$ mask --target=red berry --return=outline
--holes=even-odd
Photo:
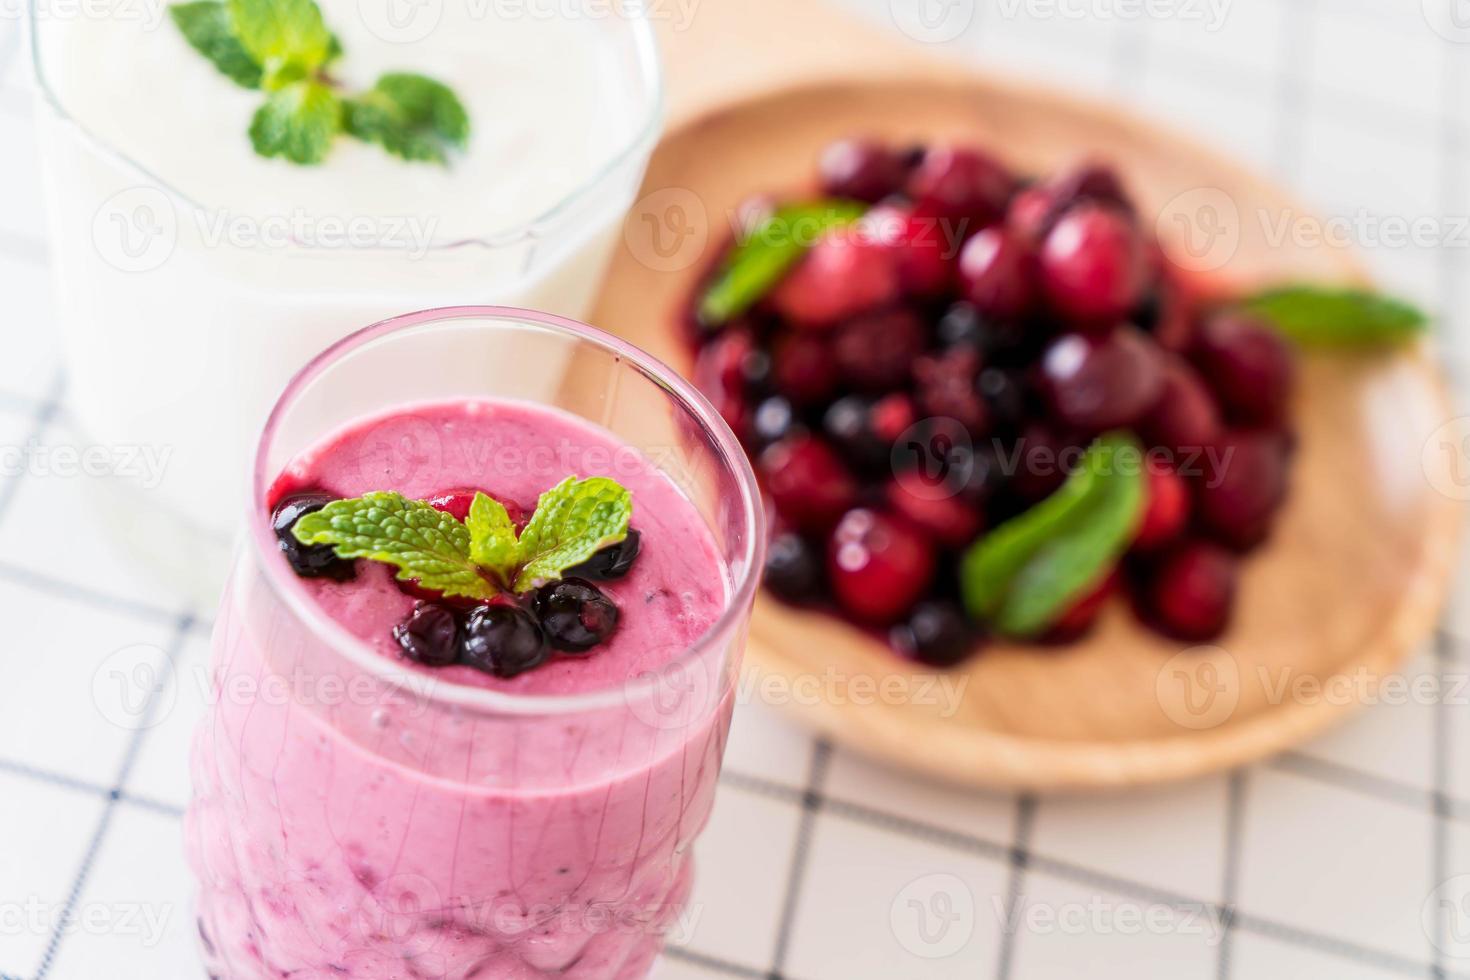
[[[1290,347],[1267,323],[1248,313],[1229,311],[1209,317],[1201,327],[1194,350],[1195,361],[1232,420],[1249,425],[1268,425],[1278,423],[1285,417],[1294,382],[1295,367]]]
[[[1015,238],[1029,249],[1035,250],[1042,244],[1054,209],[1054,197],[1048,189],[1040,185],[1034,185],[1021,191],[1012,199],[1006,217],[1006,227]]]
[[[1147,337],[1132,327],[1121,327],[1101,338],[1069,333],[1055,339],[1043,354],[1041,386],[1054,416],[1065,424],[1091,433],[1134,424],[1158,401],[1163,385],[1160,351]]]
[[[952,548],[959,548],[970,543],[980,531],[982,524],[980,513],[957,495],[943,486],[936,486],[927,482],[916,471],[908,470],[899,474],[885,489],[885,499],[892,510],[926,533],[938,544]]]
[[[1189,518],[1190,506],[1190,491],[1184,481],[1174,469],[1166,465],[1154,464],[1146,468],[1146,493],[1143,515],[1133,543],[1135,550],[1152,550],[1175,539],[1183,530]]]
[[[1115,171],[1109,166],[1093,161],[1084,161],[1061,172],[1048,183],[1057,211],[1063,210],[1081,201],[1094,201],[1113,205],[1126,212],[1132,212],[1132,205]]]
[[[1232,609],[1238,575],[1236,557],[1217,546],[1200,542],[1191,542],[1176,547],[1161,559],[1153,570],[1143,598],[1146,612],[1164,632],[1184,640],[1201,641],[1215,638],[1225,629]]]
[[[466,520],[477,489],[473,488],[459,488],[446,491],[429,498],[426,502],[436,509],[450,514],[462,522]],[[519,527],[525,525],[526,515],[522,507],[514,501],[496,497],[507,511],[513,524]]]
[[[883,442],[890,445],[898,440],[903,433],[914,424],[917,418],[916,407],[913,400],[907,393],[895,392],[884,396],[873,403],[869,411],[868,423],[873,435]]]
[[[740,426],[745,412],[744,383],[744,363],[754,348],[749,334],[739,330],[728,330],[707,343],[696,355],[692,378],[696,386],[706,395],[725,421],[734,428]]]
[[[1031,257],[1021,241],[1000,226],[983,229],[967,241],[960,256],[960,276],[965,298],[983,314],[1000,319],[1019,319],[1030,310],[1035,292]]]
[[[822,530],[832,525],[855,501],[857,490],[855,481],[834,451],[824,443],[808,435],[794,435],[771,445],[759,457],[760,470],[778,513],[793,526],[806,530]]]
[[[907,169],[900,155],[888,147],[870,139],[843,139],[828,145],[820,156],[818,169],[823,191],[828,196],[874,203],[898,190],[904,182]]]
[[[961,235],[968,234],[996,221],[1002,216],[1015,189],[1015,179],[1003,165],[989,156],[973,149],[941,146],[929,149],[907,180],[907,195],[915,204],[916,213],[953,223],[953,232]]]
[[[1138,305],[1145,283],[1146,264],[1141,239],[1131,219],[1115,207],[1086,201],[1066,211],[1047,233],[1040,254],[1040,280],[1043,291],[1054,310],[1075,323],[1088,326],[1109,326],[1124,317]]]
[[[973,434],[982,434],[989,429],[991,420],[988,406],[976,386],[981,364],[980,352],[968,347],[953,347],[939,354],[922,356],[913,362],[913,373],[918,391],[918,402],[921,410],[929,415],[954,419]]]
[[[1204,383],[1189,364],[1175,355],[1166,355],[1162,361],[1163,376],[1161,393],[1156,403],[1140,423],[1141,434],[1153,445],[1176,454],[1175,465],[1194,463],[1205,448],[1213,445],[1223,432],[1218,409]]]
[[[853,509],[841,518],[829,541],[828,568],[832,590],[839,604],[855,619],[877,625],[888,624],[902,617],[927,591],[935,570],[935,556],[932,547],[917,530],[889,516],[867,509]]]
[[[901,290],[897,267],[890,250],[876,238],[852,229],[844,229],[829,233],[819,240],[773,291],[769,299],[775,310],[793,324],[815,330],[826,330],[842,320],[895,301]]]
[[[871,390],[887,390],[903,384],[909,378],[915,358],[922,354],[926,345],[926,330],[918,315],[909,310],[899,309],[868,314],[851,319],[838,328],[833,345],[833,354],[842,376],[855,388]]]
[[[881,205],[869,211],[863,218],[862,227],[869,234],[882,241],[892,252],[904,294],[916,297],[931,297],[945,292],[954,280],[957,249],[939,220],[889,205]]]
[[[1108,600],[1117,592],[1119,577],[1114,568],[1108,572],[1096,585],[1081,595],[1053,623],[1043,636],[1047,642],[1067,642],[1080,638],[1092,628]]]
[[[837,366],[830,348],[822,338],[809,333],[790,332],[779,337],[773,344],[773,379],[777,389],[794,403],[806,405],[825,401],[835,390],[839,380]]]
[[[1203,472],[1196,482],[1196,505],[1201,526],[1216,540],[1239,549],[1248,549],[1260,543],[1268,534],[1275,514],[1285,498],[1287,487],[1287,445],[1279,434],[1260,432],[1234,432],[1220,439],[1205,458]]]

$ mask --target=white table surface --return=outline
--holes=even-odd
[[[1164,788],[1091,799],[952,792],[873,765],[808,736],[764,705],[743,703],[736,718],[720,802],[698,850],[700,876],[690,928],[658,968],[662,980],[726,977],[1055,980],[1061,978],[1319,980],[1470,976],[1470,837],[1470,597],[1461,589],[1440,630],[1404,674],[1430,681],[1404,702],[1379,704],[1328,736],[1259,766]],[[210,611],[169,595],[90,526],[80,484],[23,466],[0,479],[0,979],[200,978],[178,827],[187,796],[186,736],[202,709]],[[1385,282],[1439,313],[1444,352],[1459,378],[1466,346],[1470,194],[1470,43],[1453,43],[1431,28],[1437,0],[1216,0],[1218,30],[1205,0],[1156,0],[1154,17],[1125,16],[1133,0],[947,0],[845,0],[865,17],[956,57],[1117,98],[1176,122],[1280,177],[1326,214],[1377,221],[1431,218],[1446,232],[1443,248],[1367,246],[1367,258]],[[68,424],[46,277],[47,252],[23,51],[13,2],[0,8],[0,449],[82,444]],[[150,725],[117,725],[94,681],[104,665],[156,668]]]

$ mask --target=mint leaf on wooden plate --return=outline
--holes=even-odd
[[[724,323],[749,309],[775,286],[825,231],[853,223],[865,213],[866,206],[855,202],[830,200],[781,206],[733,248],[714,280],[706,290],[699,305],[699,318],[709,326]]]
[[[1079,467],[1054,494],[986,534],[969,548],[960,565],[961,585],[965,605],[972,617],[1011,637],[1031,637],[1044,632],[1077,600],[1105,576],[1130,544],[1140,519],[1145,495],[1142,448],[1132,436],[1122,432],[1105,434],[1088,447]]]
[[[1247,309],[1267,319],[1286,337],[1305,346],[1356,348],[1405,343],[1422,335],[1428,323],[1427,316],[1412,305],[1392,298],[1361,290],[1294,286],[1269,290],[1247,300],[1242,305]]]
[[[300,81],[273,92],[252,119],[249,134],[256,152],[265,157],[281,156],[296,164],[317,164],[325,158],[341,126],[342,102],[331,89],[318,82]]]
[[[249,53],[236,35],[229,11],[223,0],[200,0],[190,3],[171,5],[169,9],[170,17],[192,47],[207,58],[219,71],[242,87],[253,89],[261,87],[263,74],[261,67]]]
[[[395,565],[399,581],[415,580],[423,587],[452,595],[489,600],[499,591],[483,575],[471,555],[471,532],[452,515],[439,511],[424,501],[409,500],[394,492],[371,492],[360,497],[333,501],[319,511],[299,518],[292,531],[303,544],[329,544],[341,558],[364,558]]]
[[[569,477],[540,496],[535,511],[519,537],[518,553],[520,570],[514,584],[515,591],[525,591],[560,577],[561,572],[585,561],[602,548],[620,542],[626,537],[632,510],[631,493],[612,480],[601,476],[582,480]]]
[[[468,114],[451,89],[441,83],[419,75],[391,72],[380,77],[372,90],[346,101],[345,130],[357,138],[377,143],[390,152],[409,160],[425,160],[442,163],[446,160],[446,148],[462,149],[469,138]]]

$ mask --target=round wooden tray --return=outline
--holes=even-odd
[[[1139,628],[1123,602],[1114,602],[1087,640],[1058,648],[999,644],[934,684],[910,671],[880,643],[832,618],[759,600],[751,629],[748,661],[805,720],[841,742],[900,765],[960,783],[1035,788],[1119,786],[1182,777],[1244,763],[1297,743],[1376,694],[1374,683],[1392,672],[1432,629],[1457,547],[1461,507],[1434,487],[1448,487],[1448,455],[1423,451],[1435,430],[1452,417],[1439,375],[1423,350],[1305,356],[1295,414],[1300,438],[1290,497],[1271,542],[1246,560],[1234,625],[1210,649],[1191,648]],[[728,234],[734,207],[753,191],[802,188],[820,146],[839,136],[863,132],[902,142],[954,138],[993,148],[1021,171],[1043,172],[1085,153],[1109,160],[1124,174],[1144,215],[1157,216],[1172,249],[1194,245],[1186,259],[1215,266],[1238,282],[1362,280],[1355,258],[1341,249],[1269,244],[1269,233],[1283,217],[1309,214],[1267,181],[1185,138],[1114,109],[1027,86],[938,71],[880,80],[811,83],[741,99],[693,117],[668,135],[655,153],[640,201],[630,216],[593,320],[686,369],[690,358],[675,329],[679,308],[712,249]],[[1207,224],[1228,237],[1189,242]]]

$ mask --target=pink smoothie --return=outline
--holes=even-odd
[[[584,657],[561,657],[512,679],[499,679],[462,666],[431,671],[402,659],[390,630],[414,606],[383,566],[363,561],[353,581],[301,580],[295,607],[259,562],[276,562],[291,575],[280,555],[245,556],[226,595],[214,638],[215,705],[196,735],[193,768],[195,796],[186,825],[190,859],[200,883],[200,927],[211,972],[228,980],[345,978],[574,978],[626,980],[645,976],[689,890],[689,847],[709,814],[729,717],[730,689],[720,652],[744,636],[712,634],[730,593],[729,575],[704,520],[677,487],[643,455],[578,419],[518,402],[428,404],[361,421],[298,458],[283,473],[277,490],[316,486],[345,497],[386,489],[419,499],[460,487],[477,487],[531,510],[538,494],[568,476],[608,475],[631,490],[643,551],[626,579],[601,584],[623,613],[613,638]],[[333,636],[324,621],[336,621],[356,642]],[[574,707],[545,697],[584,694]],[[630,690],[625,683],[647,673],[655,676]]]

